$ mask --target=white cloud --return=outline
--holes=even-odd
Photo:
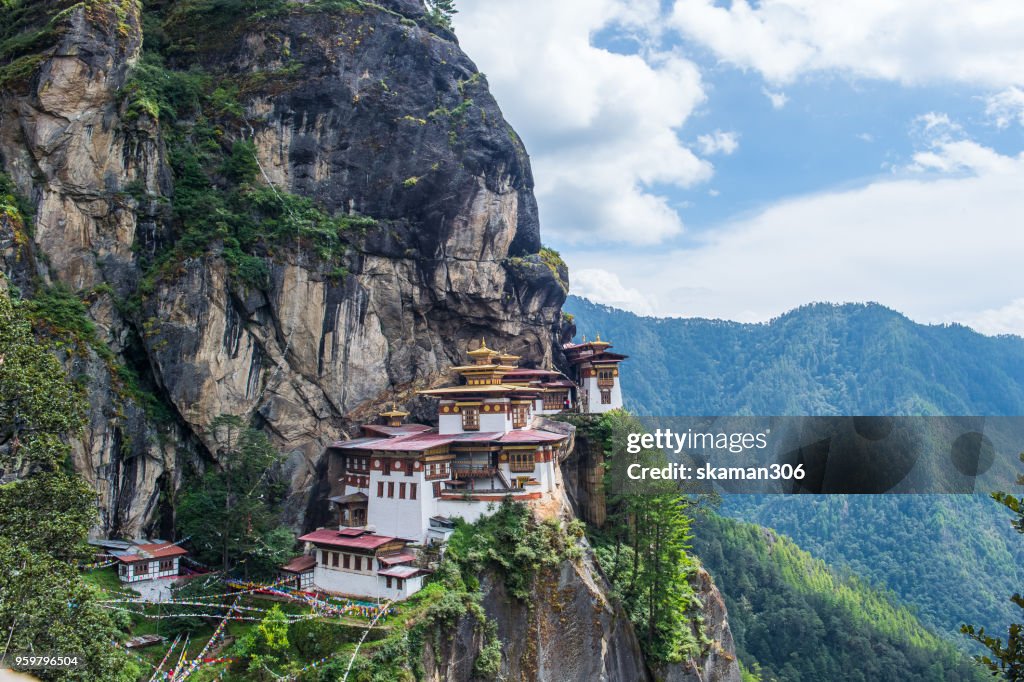
[[[967,138],[963,127],[953,121],[946,113],[930,112],[916,118],[913,124],[920,129],[918,137],[927,148],[912,155],[913,162],[908,166],[908,170],[920,172],[934,171],[942,173],[969,173],[976,174],[999,173],[1011,173],[1021,160],[1002,155],[993,150]]]
[[[967,325],[982,333],[991,335],[1010,334],[1024,335],[1024,298],[1017,298],[998,308],[986,310],[976,313],[969,313],[950,316],[949,321],[956,321]]]
[[[745,321],[762,321],[810,301],[878,301],[923,322],[963,321],[986,331],[1024,333],[1024,319],[1019,313],[1024,286],[1019,276],[1024,240],[1018,217],[1024,213],[1024,158],[1003,156],[970,140],[943,142],[932,152],[950,168],[960,168],[960,176],[905,177],[878,181],[862,188],[824,193],[781,202],[712,232],[696,247],[668,252],[636,254],[590,253],[569,257],[570,267],[601,268],[619,274],[624,289],[636,289],[656,314],[723,318]]]
[[[762,92],[769,100],[773,108],[777,110],[782,109],[788,103],[789,97],[783,92],[774,92],[766,88],[762,88]]]
[[[993,121],[998,128],[1006,128],[1015,121],[1024,126],[1024,89],[1016,87],[1010,87],[986,98],[986,113]]]
[[[962,127],[951,120],[948,114],[939,112],[928,112],[915,118],[914,124],[920,128],[922,133],[935,137],[948,137],[954,134],[959,134],[963,133]]]
[[[479,0],[461,0],[455,20],[462,45],[479,65],[509,120],[523,138],[531,153],[545,234],[570,242],[620,241],[654,245],[683,231],[681,218],[654,186],[690,187],[711,177],[712,165],[698,157],[681,141],[678,131],[705,96],[698,69],[692,62],[672,53],[656,53],[643,46],[654,41],[660,29],[658,1],[630,2],[623,0],[525,0],[515,3],[496,3]],[[639,40],[642,54],[624,55],[594,47],[592,37],[599,31],[615,28]]]
[[[649,302],[637,289],[625,287],[617,275],[606,270],[594,268],[585,268],[571,272],[571,293],[583,297],[595,302],[633,311],[639,314],[650,314],[652,310]]]
[[[697,144],[700,151],[705,156],[719,153],[730,155],[738,149],[739,143],[739,134],[735,132],[725,132],[716,129],[713,133],[698,136],[697,140]]]
[[[771,82],[787,83],[804,73],[836,70],[859,76],[913,83],[951,81],[997,88],[1021,83],[1024,58],[1024,4],[1016,0],[944,0],[939,3],[929,0],[905,0],[898,2],[828,2],[821,0],[763,0],[753,5],[745,0],[733,0],[727,7],[710,0],[675,0],[671,23],[688,38],[710,49],[720,59],[740,67],[755,69]]]

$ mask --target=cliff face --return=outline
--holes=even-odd
[[[472,339],[482,337],[537,364],[551,362],[566,274],[541,262],[537,214],[527,154],[488,93],[485,81],[448,32],[430,24],[419,2],[353,3],[269,3],[275,10],[234,17],[187,2],[151,3],[144,18],[135,0],[39,3],[15,17],[42,33],[34,53],[13,57],[0,98],[0,153],[4,168],[36,207],[34,258],[16,258],[14,238],[8,234],[4,269],[25,295],[59,280],[85,296],[103,341],[117,360],[105,363],[92,351],[73,359],[77,373],[90,378],[91,424],[75,451],[75,465],[100,490],[104,532],[134,535],[156,522],[159,500],[171,497],[186,466],[200,465],[213,449],[206,437],[207,424],[222,412],[256,417],[287,453],[292,492],[288,522],[302,526],[322,447],[396,393],[400,398],[443,377]],[[261,181],[283,194],[312,197],[327,214],[371,216],[376,224],[345,242],[343,253],[324,254],[298,234],[256,254],[269,274],[260,287],[242,281],[223,256],[224,240],[169,264],[166,256],[184,232],[173,211],[178,190],[168,137],[185,126],[212,126],[226,156],[233,141],[252,141]],[[170,126],[160,112],[132,102],[129,84],[141,50],[145,20],[148,41],[166,41],[162,56],[170,73],[204,69],[208,91],[231,93],[232,103]],[[121,391],[117,368],[123,362],[171,415],[157,420],[133,391]]]
[[[102,534],[128,536],[172,533],[174,498],[190,470],[200,470],[218,455],[205,427],[221,413],[243,415],[263,426],[287,457],[284,469],[291,482],[286,521],[298,528],[311,525],[323,448],[394,396],[420,410],[414,390],[446,379],[471,340],[482,338],[536,366],[557,361],[568,272],[549,254],[542,255],[527,152],[488,92],[486,82],[447,30],[432,24],[418,0],[202,3],[134,0],[50,0],[14,4],[0,33],[0,166],[35,210],[33,225],[0,214],[0,268],[25,299],[64,284],[83,304],[95,332],[68,347],[63,360],[88,389],[89,425],[73,447],[74,466],[98,491]],[[486,611],[498,624],[508,679],[644,680],[650,677],[632,628],[589,558],[546,573],[531,605],[511,599],[499,581],[484,578]],[[256,186],[273,187],[296,231],[273,238],[260,234],[243,245],[229,215],[202,242],[180,213],[191,168],[181,151],[187,141],[212,170],[190,189],[228,194],[235,149],[250,149]],[[471,679],[473,660],[462,655],[483,645],[472,624],[463,624],[445,646],[429,645],[424,666],[435,679]],[[372,218],[335,238],[333,251],[316,242],[313,209],[293,197],[312,198],[318,212],[340,218]],[[258,278],[241,276],[238,249],[259,269]],[[245,8],[241,14],[216,9],[223,4]],[[702,666],[704,680],[719,678]]]

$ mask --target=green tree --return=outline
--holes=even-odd
[[[656,661],[678,662],[695,652],[696,638],[686,615],[695,601],[689,579],[697,567],[688,553],[690,520],[688,512],[692,502],[670,481],[653,483],[640,490],[614,485],[615,472],[624,465],[615,459],[625,457],[625,434],[644,430],[636,418],[621,409],[602,415],[596,427],[592,427],[592,436],[604,441],[608,472],[606,476],[608,518],[604,529],[594,535],[598,560],[634,625],[642,636],[641,642],[647,656]],[[646,451],[636,455],[652,467],[664,463],[664,452]]]
[[[0,294],[0,474],[9,471],[17,472],[34,467],[47,468],[60,460],[65,449],[59,438],[82,427],[84,411],[81,392],[69,382],[58,360],[47,347],[36,342],[30,323],[23,310],[15,308],[4,289]]]
[[[248,671],[260,679],[277,677],[277,673],[273,673],[273,668],[282,665],[290,645],[288,637],[289,623],[287,617],[278,605],[274,605],[267,613],[256,628],[249,632],[240,647],[243,655],[247,660]]]
[[[457,13],[455,5],[455,0],[426,0],[426,4],[430,20],[437,25],[447,29],[451,29],[453,15]]]
[[[83,424],[84,405],[79,393],[69,381],[48,347],[34,339],[23,307],[13,305],[5,289],[0,289],[0,456],[10,473],[23,475],[0,487],[0,666],[15,653],[26,652],[75,654],[84,658],[84,665],[76,671],[41,671],[42,678],[130,682],[142,672],[124,653],[111,645],[118,635],[109,613],[97,604],[97,591],[85,583],[75,564],[87,560],[90,554],[85,542],[90,526],[96,521],[95,494],[81,477],[62,469],[70,449],[65,440]]]
[[[977,628],[971,625],[962,625],[962,632],[988,649],[991,655],[984,655],[976,657],[979,662],[990,670],[993,674],[1015,682],[1024,681],[1024,624],[1014,623],[1009,626],[1005,645],[1002,639],[988,635],[983,627]],[[1015,515],[1011,523],[1018,532],[1024,534],[1024,498],[997,491],[991,495],[998,502],[1004,505]],[[1009,599],[1024,611],[1024,596],[1017,592]],[[1018,485],[1024,485],[1024,473],[1017,478]],[[1019,457],[1024,463],[1024,452]]]
[[[284,490],[274,474],[280,457],[264,433],[246,426],[238,416],[220,415],[211,424],[211,434],[218,447],[216,454],[217,464],[206,471],[197,483],[190,485],[178,504],[178,521],[182,534],[190,538],[201,560],[219,564],[223,570],[228,571],[240,566],[247,577],[271,575],[294,546],[294,537],[287,530],[279,528],[280,500]]]

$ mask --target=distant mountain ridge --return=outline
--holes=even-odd
[[[642,317],[570,295],[562,309],[574,315],[579,337],[599,334],[631,358],[621,367],[626,408],[647,415],[931,415],[1024,416],[1024,339],[1014,336],[986,337],[960,325],[927,326],[916,323],[897,312],[876,304],[809,304],[762,325],[705,319],[665,319]],[[791,497],[735,495],[725,498],[720,512],[785,533],[816,557],[891,590],[915,608],[922,621],[965,647],[967,643],[958,630],[963,621],[983,625],[992,632],[1004,633],[1010,617],[1019,612],[1007,599],[1024,584],[1024,547],[1001,508],[986,497],[968,495]],[[742,613],[730,613],[731,618],[745,620]]]
[[[987,337],[961,325],[921,325],[880,304],[808,304],[764,324],[751,324],[694,318],[650,318],[598,304],[570,295],[562,309],[575,316],[578,334],[592,337],[598,333],[632,358],[623,368],[623,388],[627,407],[643,415],[833,415],[856,414],[925,415],[1024,415],[1024,338],[1013,336]]]

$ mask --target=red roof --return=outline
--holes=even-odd
[[[292,559],[287,563],[281,566],[281,570],[292,573],[302,573],[314,570],[316,563],[315,557],[308,555],[303,555]]]
[[[378,557],[381,562],[388,566],[408,563],[414,561],[416,557],[410,553],[399,553],[401,554]]]
[[[173,543],[149,543],[145,544],[135,544],[129,549],[122,552],[112,552],[116,559],[123,563],[132,563],[156,559],[169,558],[177,556],[187,555],[188,551]]]
[[[367,424],[362,426],[363,431],[365,432],[387,436],[393,436],[413,434],[431,430],[431,427],[420,424],[411,423],[398,426]]]
[[[506,381],[510,377],[522,376],[526,377],[531,376],[542,376],[559,375],[560,373],[552,370],[534,369],[518,369],[503,376]]]
[[[337,530],[321,529],[300,537],[300,541],[311,542],[319,546],[364,550],[374,550],[381,546],[394,541],[400,541],[406,543],[411,542],[411,540],[389,536],[381,536],[369,531],[363,533],[357,536],[353,536]]]
[[[354,449],[391,452],[419,452],[455,443],[478,442],[548,442],[562,439],[566,436],[531,430],[505,433],[499,432],[469,432],[453,434],[439,434],[433,430],[429,431],[381,438],[362,438],[349,441],[337,441],[331,446],[340,449]],[[534,438],[525,438],[519,434],[533,434]]]
[[[384,576],[402,578],[408,578],[413,577],[423,572],[422,569],[410,566],[396,566],[378,571],[378,574]]]
[[[540,443],[553,442],[565,440],[567,436],[550,432],[528,429],[520,430],[511,431],[503,435],[497,442],[504,443]]]
[[[425,433],[397,437],[374,442],[372,445],[362,445],[361,448],[383,451],[421,451],[458,442],[488,442],[495,441],[501,436],[501,432],[468,432],[470,433],[450,434]]]

